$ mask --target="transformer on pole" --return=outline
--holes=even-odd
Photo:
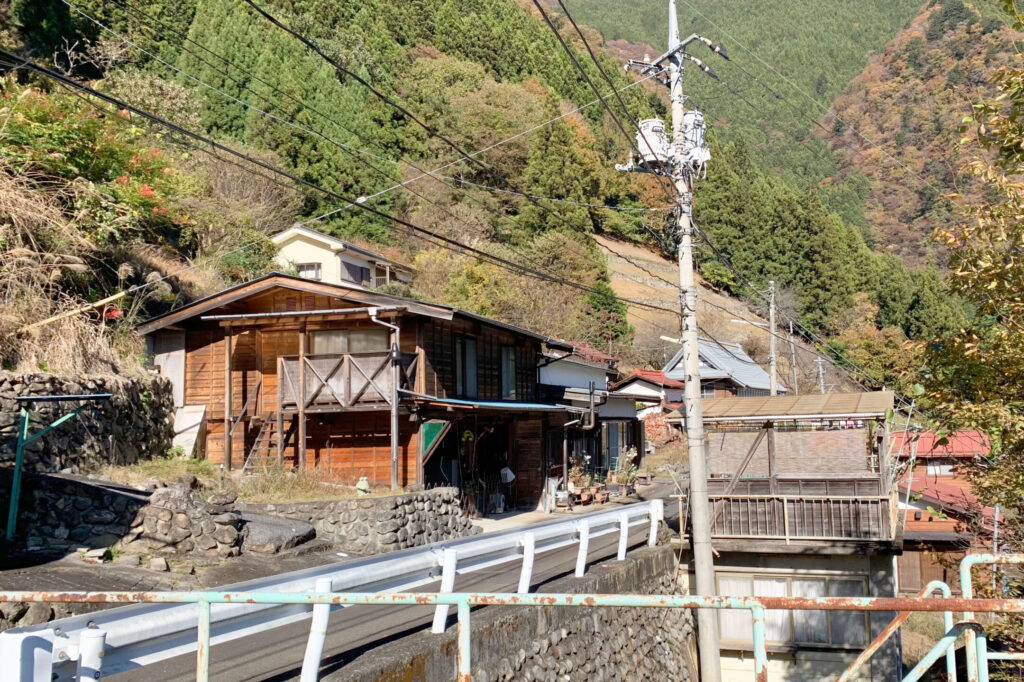
[[[703,115],[698,111],[686,109],[682,85],[685,65],[691,62],[711,77],[718,78],[713,70],[699,59],[685,52],[686,47],[695,42],[703,43],[716,54],[729,59],[723,48],[696,34],[680,41],[674,0],[670,0],[668,51],[653,60],[627,62],[625,69],[637,69],[642,74],[654,74],[669,87],[672,107],[672,133],[670,141],[661,119],[647,119],[639,122],[637,137],[638,158],[632,157],[626,165],[616,165],[616,170],[651,173],[671,178],[675,189],[676,217],[679,234],[680,301],[683,320],[682,338],[685,370],[685,419],[688,447],[689,475],[689,495],[692,525],[693,563],[697,596],[714,596],[715,583],[706,469],[698,351],[698,331],[696,315],[697,293],[694,271],[692,209],[693,181],[704,177],[710,157],[706,139],[706,126]],[[721,677],[717,617],[711,609],[698,609],[699,668],[702,682],[719,682]]]

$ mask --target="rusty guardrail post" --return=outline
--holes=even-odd
[[[471,682],[471,638],[470,605],[466,595],[461,595],[457,605],[457,635],[458,639],[457,660],[457,682]]]
[[[993,555],[989,554],[966,555],[962,560],[959,568],[961,588],[961,594],[964,599],[973,599],[973,591],[971,569],[976,565],[1015,564],[1024,563],[1024,554]],[[973,630],[967,630],[967,637],[966,658],[969,675],[971,670],[978,671],[980,665],[974,644],[976,636]],[[963,617],[966,622],[974,619],[974,611],[964,611]]]
[[[895,634],[902,625],[911,615],[912,611],[901,611],[872,641],[847,668],[837,680],[837,682],[847,682],[852,679],[855,672],[872,657],[875,652],[891,637]],[[949,598],[951,594],[950,589],[946,583],[939,581],[932,581],[915,596],[923,598],[936,591],[940,592],[944,598]],[[955,663],[955,652],[951,649],[946,651],[947,674],[948,682],[956,682]],[[948,611],[943,613],[945,631],[949,632],[953,627],[953,619],[952,612]]]
[[[757,605],[749,607],[752,618],[753,631],[752,634],[752,641],[754,653],[755,682],[767,682],[768,678],[767,663],[765,628],[766,619],[765,615],[765,611],[763,607]]]
[[[975,645],[975,653],[980,665],[973,668],[968,664],[968,682],[988,682],[987,649],[987,641],[984,629],[979,623],[972,621],[961,621],[953,626],[901,681],[904,682],[917,682],[934,664],[943,653],[951,649],[962,632],[974,633]],[[969,649],[972,644],[968,643]]]

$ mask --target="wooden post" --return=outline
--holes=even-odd
[[[391,426],[391,489],[396,490],[399,486],[398,467],[399,457],[399,386],[400,364],[400,331],[396,328],[391,332],[392,348],[392,357]]]
[[[298,394],[297,398],[298,416],[296,448],[296,465],[301,470],[306,469],[306,416],[305,412],[306,402],[306,326],[301,324],[299,331],[299,355],[298,368],[299,372],[298,383]]]
[[[225,327],[224,346],[225,350],[224,363],[225,367],[224,384],[224,468],[228,471],[232,471],[232,438],[231,434],[232,420],[232,339],[232,329],[230,325]]]
[[[284,451],[284,437],[283,398],[283,387],[284,381],[283,358],[277,357],[277,400],[276,411],[277,447],[277,461],[279,467],[283,467]]]
[[[766,424],[767,437],[768,459],[768,468],[770,488],[770,492],[774,494],[778,492],[777,479],[777,473],[775,443],[775,434],[773,421]]]

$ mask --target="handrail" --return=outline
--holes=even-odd
[[[229,435],[233,436],[236,428],[246,415],[251,404],[258,394],[262,386],[263,379],[261,375],[252,390],[251,390],[238,415],[231,427]]]
[[[533,565],[533,555],[584,544],[580,539],[615,534],[621,536],[630,529],[647,528],[647,544],[656,544],[658,526],[663,517],[663,501],[653,500],[496,533],[434,543],[430,545],[288,573],[226,586],[222,591],[302,594],[316,591],[318,581],[329,580],[332,592],[383,592],[410,591],[441,579],[451,592],[456,589],[456,571],[460,575],[503,564]],[[41,625],[0,632],[0,661],[8,651],[11,657],[33,657],[32,646],[42,646],[39,642],[50,642],[46,664],[62,674],[61,680],[70,677],[79,658],[83,634],[98,629],[106,633],[103,663],[103,674],[118,673],[196,650],[196,606],[169,602],[196,601],[192,598],[175,600],[135,599],[154,603],[139,604],[60,619]],[[213,612],[211,622],[216,625],[212,643],[226,642],[310,618],[312,602],[290,599],[271,603],[225,603]],[[533,535],[532,552],[524,552],[526,535]],[[36,643],[30,646],[13,645],[28,638]],[[618,559],[626,558],[620,541]],[[446,614],[449,606],[439,606]],[[458,603],[441,600],[438,604]],[[30,665],[45,665],[37,660]]]

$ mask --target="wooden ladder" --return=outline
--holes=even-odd
[[[252,473],[254,467],[265,464],[275,443],[276,427],[276,416],[273,412],[264,415],[260,429],[250,450],[242,469],[242,474]]]

